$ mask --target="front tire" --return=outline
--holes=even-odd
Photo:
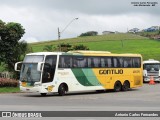
[[[64,96],[66,93],[66,89],[64,84],[61,84],[59,87],[58,92],[60,96]]]

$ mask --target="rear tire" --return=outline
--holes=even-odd
[[[130,83],[127,81],[125,81],[122,86],[122,91],[128,91],[130,87]]]
[[[66,93],[66,88],[64,84],[61,84],[59,87],[58,92],[60,96],[64,96]]]
[[[122,87],[121,83],[119,82],[121,81],[116,81],[114,85],[114,91],[117,92],[121,91]]]

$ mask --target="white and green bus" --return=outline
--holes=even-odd
[[[36,92],[42,95],[46,95],[48,93],[59,93],[59,95],[65,95],[66,92],[72,92],[96,90],[101,90],[112,89],[115,91],[122,91],[120,90],[126,91],[130,88],[134,88],[142,86],[143,80],[142,57],[138,54],[113,54],[109,52],[99,51],[72,51],[68,52],[45,52],[33,53],[27,54],[22,62],[17,62],[15,65],[15,70],[20,72],[20,90],[26,92]]]

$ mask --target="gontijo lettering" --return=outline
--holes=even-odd
[[[123,74],[123,69],[109,69],[107,70],[99,70],[99,74]]]

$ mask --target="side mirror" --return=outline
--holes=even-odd
[[[14,71],[20,71],[21,70],[22,62],[19,62],[15,63],[14,69],[16,70]]]
[[[44,63],[45,62],[38,62],[37,69],[37,71],[41,72],[42,71],[42,67]]]

